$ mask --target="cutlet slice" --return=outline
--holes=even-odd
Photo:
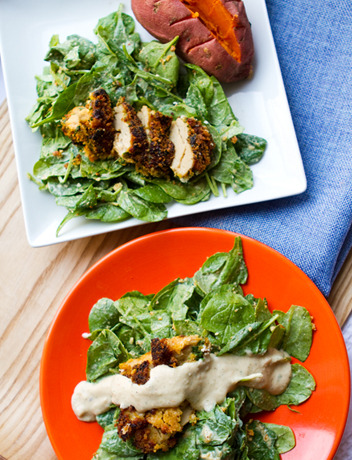
[[[115,133],[113,123],[113,112],[110,99],[105,90],[101,88],[91,93],[86,105],[91,115],[91,118],[89,123],[88,136],[85,142],[85,152],[91,161],[105,159],[113,156],[113,145]]]
[[[174,157],[174,146],[169,137],[172,120],[172,117],[165,115],[158,111],[154,111],[144,105],[137,114],[143,125],[148,138],[149,148],[140,159],[137,165],[137,169],[142,175],[157,177],[168,177],[170,174],[170,167]]]
[[[114,109],[114,127],[116,131],[115,138],[113,145],[115,150],[119,156],[127,162],[132,163],[138,163],[138,162],[148,148],[147,136],[141,121],[138,117],[134,108],[124,100],[125,98],[121,98]]]
[[[180,365],[192,358],[191,353],[194,346],[198,345],[201,339],[198,335],[193,335],[191,336],[176,336],[171,338],[153,339],[151,343],[151,351],[143,355],[138,358],[132,359],[120,364],[119,367],[122,374],[131,379],[134,383],[143,384],[149,380],[150,368],[163,364],[173,367]]]
[[[175,155],[172,163],[171,168],[175,176],[183,182],[187,182],[192,176],[197,175],[204,171],[211,161],[211,157],[214,147],[214,143],[208,129],[200,121],[193,118],[179,117],[172,124],[170,134],[170,139],[173,143],[175,147]]]
[[[91,92],[85,107],[81,106],[75,107],[63,117],[61,124],[63,132],[66,136],[70,137],[74,143],[83,144],[85,153],[91,161],[108,158],[113,156],[113,144],[115,133],[113,123],[113,113],[109,96],[103,88]]]
[[[153,453],[159,450],[166,451],[173,447],[176,443],[175,435],[182,430],[182,426],[180,422],[182,415],[182,410],[178,408],[159,409],[154,411],[150,411],[144,414],[139,413],[131,406],[125,409],[122,409],[117,420],[117,430],[120,438],[126,441],[130,438],[134,445],[144,453]]]

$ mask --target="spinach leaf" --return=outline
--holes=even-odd
[[[271,431],[275,433],[277,437],[275,444],[275,446],[279,453],[281,454],[289,451],[295,447],[295,437],[292,431],[289,427],[281,425],[273,424],[269,423],[265,423],[266,427]]]
[[[116,303],[117,308],[121,314],[120,321],[123,325],[128,326],[116,331],[116,333],[123,342],[126,348],[130,348],[126,342],[127,340],[131,346],[132,350],[145,352],[149,351],[152,337],[152,330],[151,326],[152,320],[152,315],[149,309],[149,304],[152,296],[146,296],[137,291],[131,291],[120,298]],[[136,345],[138,345],[137,350]]]
[[[64,115],[68,113],[74,106],[74,98],[76,90],[77,82],[69,86],[63,91],[59,94],[57,98],[52,105],[51,110],[51,115],[39,121],[32,125],[33,129],[46,123],[61,119]]]
[[[200,310],[200,323],[203,328],[214,333],[222,344],[229,342],[235,335],[238,332],[249,324],[254,323],[255,319],[254,309],[251,304],[241,295],[236,293],[232,285],[223,285],[216,289],[202,300]]]
[[[276,328],[272,329],[273,325],[277,318],[276,316],[275,316],[266,321],[249,323],[248,323],[235,333],[220,351],[218,354],[221,355],[229,352],[238,354],[242,354],[255,353],[253,354],[265,353],[272,344],[272,337]]]
[[[52,177],[64,178],[66,177],[68,168],[71,162],[71,169],[72,167],[72,160],[73,158],[71,150],[67,150],[62,154],[57,157],[53,155],[40,158],[35,164],[33,168],[33,173],[36,178],[42,181],[46,181],[48,179]]]
[[[252,388],[246,388],[246,393],[248,398],[254,406],[255,408],[259,408],[261,410],[268,411],[272,411],[276,409],[280,405],[276,396],[272,395],[265,390],[261,390]]]
[[[236,136],[237,140],[235,144],[235,148],[238,154],[243,161],[248,165],[252,165],[258,163],[262,158],[268,142],[264,139],[257,136],[241,133]]]
[[[129,354],[121,342],[115,334],[108,329],[101,330],[101,332],[89,347],[87,355],[87,360],[86,373],[88,381],[95,381],[111,371],[116,370],[118,364],[129,359]]]
[[[121,314],[120,321],[121,322],[130,326],[135,327],[140,323],[140,327],[142,332],[146,335],[150,330],[150,316],[149,307],[152,296],[146,296],[138,291],[131,291],[122,296],[116,303],[117,308]],[[142,320],[142,323],[139,321]]]
[[[175,447],[166,452],[162,452],[154,454],[148,454],[148,460],[177,460],[181,459],[188,460],[198,460],[200,456],[199,450],[196,441],[196,435],[194,427],[189,427],[185,432],[179,439]]]
[[[274,311],[278,316],[278,321],[284,326],[286,331],[283,342],[283,349],[292,356],[302,361],[306,360],[310,352],[312,341],[313,328],[311,318],[309,312],[304,307],[293,305],[286,314],[281,311]]]
[[[130,218],[132,216],[115,204],[117,203],[110,204],[98,203],[92,209],[88,208],[78,208],[69,212],[60,224],[57,230],[57,234],[58,234],[66,222],[76,217],[83,216],[87,219],[100,220],[103,222],[118,222],[123,221]]]
[[[140,61],[144,64],[145,70],[161,76],[170,80],[171,86],[176,87],[178,79],[180,63],[175,52],[175,47],[179,37],[175,37],[173,40],[165,44],[156,41],[152,41],[148,43],[143,43],[137,58]]]
[[[82,155],[80,165],[80,171],[82,176],[90,179],[95,181],[99,184],[103,181],[108,181],[108,180],[117,178],[126,173],[126,167],[117,160],[99,160],[92,162],[84,155]]]
[[[52,62],[62,68],[72,70],[89,70],[95,62],[96,58],[95,53],[95,45],[89,40],[77,35],[71,35],[62,43],[60,43],[57,36],[53,36],[51,40],[51,46],[44,60]]]
[[[246,425],[246,429],[249,442],[248,443],[248,457],[252,460],[280,460],[280,456],[276,449],[277,436],[275,432],[269,428],[269,426],[258,421],[252,421]]]
[[[114,406],[109,410],[108,411],[103,413],[96,416],[96,420],[102,428],[106,428],[108,426],[113,424],[117,417],[120,412],[120,409]]]
[[[170,181],[163,179],[147,179],[151,182],[158,185],[164,192],[176,201],[183,204],[188,205],[196,204],[201,201],[206,201],[210,196],[210,189],[205,179],[201,177],[201,179],[187,183],[184,183],[176,181]]]
[[[195,103],[195,108],[199,104],[204,105],[207,109],[206,118],[210,124],[216,126],[221,135],[224,139],[230,139],[234,136],[242,132],[243,128],[239,124],[226,97],[223,89],[219,82],[213,77],[208,76],[201,68],[191,64],[186,64],[186,68],[188,69],[188,76],[190,84],[196,86],[202,96],[204,103],[202,104],[198,97]],[[187,94],[185,99],[192,107],[191,95]],[[194,89],[190,94],[194,95]]]
[[[309,372],[309,371],[299,364],[297,363],[292,365],[292,374],[290,382],[287,388],[282,394],[277,396],[278,403],[282,405],[296,405],[300,404],[305,401],[310,397],[316,386],[315,381],[313,377]]]
[[[89,329],[91,333],[96,330],[107,329],[111,329],[117,324],[119,320],[120,314],[116,307],[115,303],[110,299],[106,298],[102,298],[95,303],[90,312],[88,320],[89,325]]]
[[[144,458],[144,454],[134,447],[130,441],[123,441],[118,435],[116,427],[113,425],[108,425],[105,429],[102,439],[102,441],[97,452],[94,455],[92,460],[117,460],[133,459],[138,460]]]
[[[145,295],[138,291],[130,291],[121,297],[116,303],[116,307],[120,313],[125,319],[132,316],[147,313],[149,305],[153,295]]]
[[[241,239],[237,237],[235,240],[233,248],[227,253],[223,252],[217,253],[208,258],[201,268],[194,274],[194,281],[197,287],[198,292],[204,295],[209,293],[223,284],[230,283],[244,284],[246,282],[248,274],[244,259]]]
[[[186,319],[184,320],[174,320],[173,323],[173,327],[176,335],[197,335],[202,336],[203,332],[204,332],[199,323],[190,319]]]
[[[168,311],[174,320],[183,320],[186,318],[188,310],[187,302],[192,298],[195,287],[192,279],[187,278],[185,279],[177,279],[166,286],[154,296],[151,302],[151,309],[156,310],[164,310]]]
[[[168,203],[172,201],[172,199],[168,194],[164,192],[162,188],[157,185],[153,184],[149,184],[141,187],[135,190],[134,189],[134,194],[145,200],[149,202],[156,203]]]
[[[99,19],[98,23],[94,30],[94,31],[101,41],[110,52],[122,57],[121,48],[125,45],[127,52],[131,54],[140,47],[140,38],[138,33],[134,32],[135,28],[134,20],[128,15],[122,12],[121,8],[117,11],[112,13],[103,18]]]
[[[167,211],[163,203],[153,203],[144,199],[139,196],[132,190],[121,191],[117,200],[118,205],[129,214],[134,217],[140,220],[150,222],[154,222],[164,220],[167,216]]]
[[[172,320],[169,313],[165,311],[156,311],[151,317],[150,327],[151,329],[151,338],[169,338],[175,336]]]
[[[236,193],[240,193],[253,187],[253,175],[251,170],[247,164],[239,157],[232,143],[228,142],[227,148],[223,150],[221,161],[217,166],[210,171],[210,175],[219,182],[230,185]]]
[[[125,348],[128,352],[131,358],[137,358],[143,354],[149,351],[150,343],[150,334],[146,337],[142,335],[141,330],[137,330],[131,326],[121,323],[113,329],[113,331],[123,344]]]

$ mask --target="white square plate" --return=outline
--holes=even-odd
[[[10,0],[2,0],[0,6],[0,47],[14,142],[20,189],[28,241],[33,248],[112,231],[141,224],[137,219],[131,219],[120,223],[112,224],[76,218],[66,224],[59,236],[55,237],[56,229],[67,212],[65,208],[56,206],[54,197],[41,191],[27,177],[39,156],[41,141],[40,133],[33,133],[24,119],[36,101],[35,75],[40,75],[45,64],[43,59],[48,49],[49,40],[53,34],[59,34],[61,42],[72,33],[97,41],[93,31],[98,19],[118,9],[120,3],[124,3],[124,12],[133,16],[129,0],[87,0],[83,2],[76,0],[63,0],[57,2]],[[168,217],[172,218],[196,213],[275,199],[302,193],[306,188],[306,179],[283,83],[264,0],[245,0],[247,14],[252,26],[255,49],[254,75],[251,80],[226,86],[225,90],[235,114],[247,133],[264,137],[269,143],[262,161],[252,167],[255,187],[238,195],[229,190],[227,197],[212,197],[209,201],[190,206],[173,203],[168,207]],[[153,38],[136,22],[136,29],[145,41]]]

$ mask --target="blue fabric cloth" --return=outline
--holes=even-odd
[[[352,244],[352,32],[352,0],[266,0],[271,25],[292,116],[301,152],[308,183],[307,191],[300,195],[289,198],[196,215],[181,220],[181,225],[191,225],[221,228],[241,233],[261,241],[282,253],[300,267],[315,283],[325,296],[329,294],[333,282]]]

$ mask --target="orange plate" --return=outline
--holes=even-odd
[[[100,444],[102,431],[98,424],[81,422],[76,418],[71,408],[70,401],[74,388],[79,381],[85,379],[86,352],[91,342],[82,338],[82,334],[88,330],[88,314],[94,303],[104,296],[115,300],[128,291],[138,290],[145,294],[154,293],[177,277],[191,277],[208,256],[220,251],[230,251],[236,234],[222,230],[199,228],[183,228],[154,233],[134,240],[114,250],[89,269],[73,288],[64,301],[51,326],[44,347],[41,365],[40,392],[43,417],[50,440],[59,459],[68,460],[89,460]],[[244,255],[249,271],[249,279],[244,291],[267,299],[271,309],[288,310],[292,304],[305,306],[314,318],[316,328],[311,353],[304,365],[313,375],[317,383],[317,389],[309,400],[298,407],[299,413],[282,406],[274,412],[261,417],[262,420],[290,426],[296,435],[296,448],[282,456],[283,460],[332,459],[342,436],[348,412],[350,393],[350,379],[348,358],[343,338],[336,319],[324,297],[310,279],[296,266],[282,255],[261,243],[243,236]]]

